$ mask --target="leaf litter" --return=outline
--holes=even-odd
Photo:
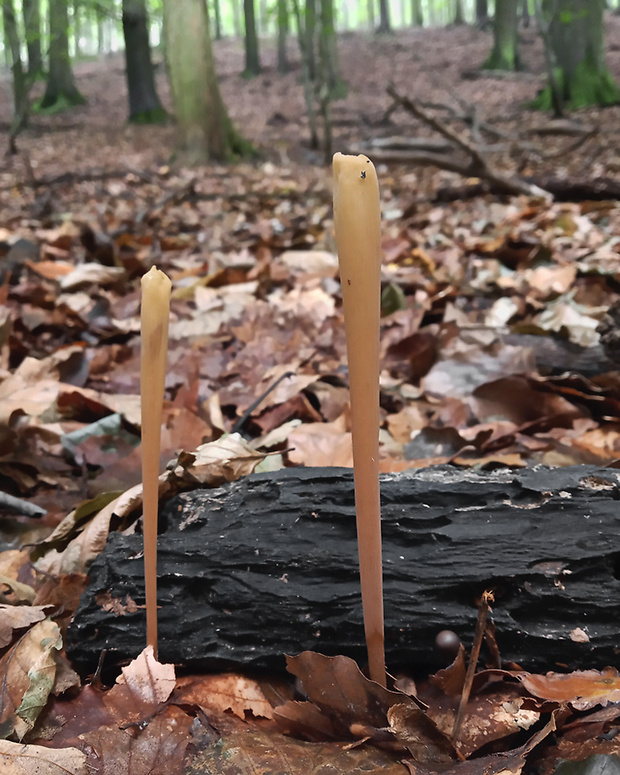
[[[277,158],[256,165],[173,171],[135,128],[123,129],[115,88],[102,88],[83,116],[92,136],[63,127],[62,117],[48,119],[58,129],[54,144],[26,134],[23,143],[39,182],[30,186],[18,165],[1,173],[4,218],[0,236],[3,276],[0,328],[0,473],[6,493],[45,512],[41,518],[18,514],[3,521],[0,626],[0,731],[0,764],[10,772],[256,772],[318,772],[326,768],[350,772],[520,772],[532,760],[542,775],[553,771],[557,758],[584,758],[594,751],[617,755],[619,677],[614,669],[537,676],[518,669],[478,671],[457,742],[450,739],[464,680],[464,655],[412,693],[373,685],[349,659],[308,653],[292,657],[289,667],[303,685],[242,675],[180,676],[142,653],[109,691],[96,678],[80,687],[62,654],[62,638],[93,558],[103,549],[110,529],[133,530],[140,511],[138,279],[155,262],[173,278],[173,298],[162,457],[161,498],[198,483],[214,486],[258,469],[286,465],[351,465],[345,346],[332,231],[329,174],[297,163],[304,124],[290,114],[279,138],[268,113],[282,106],[266,98],[260,118],[245,82],[230,76],[223,83],[241,97],[233,102],[236,120],[256,127],[258,144],[279,148]],[[620,457],[620,387],[616,362],[601,327],[618,298],[620,210],[616,202],[550,203],[524,197],[505,199],[482,196],[444,206],[432,200],[439,187],[458,182],[450,173],[380,166],[384,209],[381,469],[391,471],[436,463],[487,468],[590,462],[613,466]],[[433,56],[448,33],[463,62],[444,62],[453,79],[489,42],[479,30],[436,31],[417,42],[427,67],[415,66],[420,98],[434,98]],[[508,123],[538,120],[522,108],[527,82],[483,91],[475,80],[463,80],[465,96],[493,111],[495,98],[509,102]],[[384,69],[407,85],[411,51],[397,38],[367,44]],[[353,129],[337,129],[343,148],[360,141],[359,117],[369,103],[378,116],[388,106],[381,88],[371,104],[360,87],[343,106]],[[94,183],[89,165],[104,115],[114,117],[116,144],[101,158],[105,173]],[[342,59],[351,83],[365,71],[353,37]],[[77,77],[122,79],[121,67],[105,75],[85,64]],[[221,42],[229,68],[242,61],[231,40]],[[604,142],[596,154],[601,170],[616,150]],[[540,66],[541,52],[532,40],[533,66]],[[618,110],[592,112],[603,123]],[[582,155],[565,160],[578,174]],[[170,128],[154,129],[158,138],[170,138]],[[256,84],[269,94],[266,74]],[[411,131],[402,115],[394,126]],[[62,135],[67,154],[54,146]],[[32,554],[19,548],[38,541]],[[300,95],[292,73],[290,93]]]

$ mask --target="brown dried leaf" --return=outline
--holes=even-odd
[[[243,476],[253,472],[257,465],[265,458],[264,454],[257,452],[245,442],[239,434],[231,434],[220,439],[200,446],[193,452],[184,452],[179,455],[178,463],[173,473],[176,477],[187,483],[197,483],[217,486],[226,482],[235,481]]]
[[[387,717],[391,731],[399,742],[408,749],[413,759],[418,763],[424,766],[430,766],[434,769],[444,768],[458,759],[456,751],[447,736],[439,730],[435,724],[423,710],[412,704],[401,703],[392,706],[387,712]]]
[[[173,664],[161,664],[154,658],[152,646],[147,646],[122,672],[115,685],[103,698],[105,706],[118,723],[123,725],[137,723],[155,714],[160,705],[167,701],[175,686],[175,672]]]
[[[307,651],[293,657],[287,657],[287,670],[301,680],[310,700],[333,724],[335,729],[348,736],[351,726],[355,724],[378,729],[385,727],[387,720],[387,711],[392,705],[400,703],[413,706],[420,706],[414,699],[395,691],[391,691],[366,678],[352,659],[343,656],[329,657],[315,652]]]
[[[36,745],[24,745],[0,739],[0,772],[7,775],[90,775],[86,755],[76,748],[53,749]]]
[[[2,604],[0,607],[0,649],[6,646],[13,640],[13,631],[19,629],[25,628],[45,618],[45,606],[11,606]]]
[[[204,709],[213,709],[223,712],[229,710],[241,719],[245,719],[246,711],[251,713],[256,717],[273,718],[273,707],[265,696],[259,683],[242,675],[222,673],[224,674],[182,678],[177,683],[174,696],[175,702],[181,704],[194,704]]]
[[[53,652],[62,648],[62,641],[58,625],[49,619],[36,623],[12,648],[5,653],[0,661],[0,721],[5,737],[14,732],[20,740],[33,726],[39,714],[45,705],[54,684],[56,672],[56,664]]]
[[[88,755],[88,759],[93,771],[101,775],[151,775],[158,773],[169,775],[182,775],[184,768],[185,753],[189,740],[189,733],[192,719],[179,708],[172,706],[167,707],[144,727],[131,726],[127,729],[119,729],[115,726],[102,727],[80,735],[78,743]]]
[[[550,672],[545,675],[540,675],[523,672],[513,673],[522,683],[529,692],[536,697],[561,703],[568,703],[577,710],[584,710],[597,706],[620,701],[620,675],[615,668],[608,667],[601,671],[594,670],[576,671],[566,674]]]
[[[363,773],[367,775],[404,775],[405,770],[399,760],[402,756],[367,746],[351,748],[343,744],[302,742],[271,731],[257,729],[228,731],[223,734],[202,728],[194,734],[192,751],[188,759],[185,771],[193,775],[201,773],[216,773],[220,775],[238,775],[245,773],[256,775],[270,775],[274,773],[285,773],[289,775],[325,775],[329,773]]]
[[[343,415],[332,423],[305,423],[295,428],[289,435],[288,444],[292,448],[289,454],[289,458],[292,463],[308,466],[334,466],[353,467],[351,433],[345,430],[346,426],[345,416]]]
[[[430,684],[439,688],[446,696],[460,696],[464,685],[467,667],[465,659],[465,649],[462,643],[459,643],[459,648],[458,653],[452,664],[445,668],[440,670],[434,675],[430,677]]]

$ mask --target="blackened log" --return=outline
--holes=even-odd
[[[382,477],[386,635],[388,667],[425,668],[435,666],[433,644],[439,630],[451,628],[468,644],[474,631],[477,599],[487,588],[495,591],[493,613],[501,656],[535,670],[557,669],[557,664],[585,668],[615,664],[620,643],[620,545],[619,472],[587,466],[478,473],[441,467]],[[160,659],[201,669],[232,666],[282,667],[284,655],[311,649],[365,660],[357,559],[352,472],[348,469],[301,469],[254,475],[220,489],[192,491],[177,495],[161,510],[159,546]],[[144,602],[142,536],[113,533],[104,552],[93,563],[90,583],[68,633],[67,652],[77,664],[93,669],[102,649],[108,649],[108,660],[120,662],[136,655],[145,645]]]

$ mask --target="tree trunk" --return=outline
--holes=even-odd
[[[243,74],[246,77],[252,77],[258,75],[261,70],[259,59],[259,48],[256,24],[255,5],[255,0],[244,0],[245,41],[245,68]]]
[[[288,72],[289,66],[287,55],[287,39],[289,31],[289,18],[287,0],[277,0],[277,68],[279,73],[283,74]]]
[[[423,18],[422,8],[422,4],[421,0],[412,0],[412,26],[423,26],[424,21]]]
[[[620,101],[620,90],[607,68],[605,60],[603,14],[605,0],[547,0],[543,5],[543,15],[549,26],[548,39],[557,63],[562,98],[565,106],[574,109],[597,104],[603,106],[615,104]],[[535,105],[543,110],[553,107],[551,90],[548,86],[536,100]]]
[[[127,79],[129,104],[129,122],[143,124],[160,123],[166,119],[166,113],[161,104],[156,91],[154,73],[151,60],[146,0],[123,0],[122,9],[122,19],[125,44],[126,75]]]
[[[78,90],[75,84],[69,55],[68,32],[69,27],[68,8],[68,0],[49,0],[49,23],[50,35],[49,58],[49,69],[45,93],[41,102],[41,107],[45,109],[53,108],[57,109],[86,103],[85,99]]]
[[[371,30],[374,30],[375,24],[375,5],[374,0],[367,0],[367,9],[368,25]]]
[[[461,26],[465,24],[465,18],[462,0],[455,0],[455,6],[454,25]]]
[[[74,57],[77,58],[81,55],[81,24],[82,20],[81,9],[81,4],[79,0],[74,0],[73,5],[73,29],[74,51]]]
[[[522,0],[522,14],[521,12],[522,23],[525,28],[528,28],[530,24],[530,17],[529,4],[528,0]]]
[[[4,43],[10,57],[10,64],[12,72],[12,77],[14,104],[14,118],[22,117],[20,123],[24,124],[27,119],[27,109],[28,89],[20,52],[20,43],[17,22],[13,0],[4,0],[2,5],[4,32]]]
[[[488,22],[489,18],[488,11],[488,0],[476,0],[476,22],[479,27],[484,28]]]
[[[300,0],[291,0],[298,31],[298,43],[300,51],[303,89],[307,112],[310,135],[310,147],[315,150],[319,147],[315,101],[315,94],[312,83],[310,65],[311,55],[314,56],[314,38],[309,36],[306,27],[308,22],[307,5],[305,9],[306,13],[302,14],[300,6]]]
[[[202,164],[211,160],[226,161],[252,149],[250,144],[242,140],[233,127],[220,93],[210,39],[209,23],[205,0],[163,0],[168,68],[177,124],[177,152],[188,164]]]
[[[306,61],[309,80],[312,82],[316,81],[317,75],[316,49],[315,45],[316,35],[316,21],[317,17],[316,4],[316,0],[306,0],[303,18],[304,22],[303,35],[305,43]]]
[[[215,40],[222,40],[221,13],[220,0],[213,0],[214,17],[215,25]]]
[[[376,31],[379,33],[383,33],[387,34],[392,32],[389,9],[389,0],[379,0],[380,16],[380,21],[379,26]]]
[[[334,0],[321,0],[320,54],[326,78],[326,84],[331,98],[343,98],[346,93],[346,87],[339,74],[337,39],[334,21]]]
[[[104,54],[106,50],[105,37],[105,21],[106,19],[105,14],[101,5],[97,3],[95,11],[96,12],[97,34],[97,53],[100,55]]]
[[[233,20],[233,30],[235,38],[241,37],[242,33],[241,25],[240,2],[242,0],[231,0]]]
[[[268,33],[268,18],[269,14],[266,0],[259,0],[259,5],[258,28],[259,32],[264,35]]]
[[[41,31],[40,0],[22,0],[22,6],[26,39],[28,59],[28,75],[34,79],[44,73],[41,40]]]
[[[493,50],[483,66],[487,69],[513,71],[518,69],[517,32],[517,0],[496,0],[494,23],[494,43]]]

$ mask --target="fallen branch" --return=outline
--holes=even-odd
[[[392,84],[387,89],[389,95],[403,108],[447,139],[457,148],[464,152],[469,159],[466,163],[454,159],[433,154],[429,155],[425,154],[415,159],[416,163],[432,164],[440,168],[457,172],[466,177],[477,177],[486,181],[496,190],[507,194],[543,197],[549,199],[552,195],[539,187],[520,178],[504,174],[493,167],[484,155],[481,149],[450,127],[442,120],[431,114],[418,103],[398,93]]]
[[[421,669],[438,664],[433,645],[439,630],[452,629],[468,644],[475,630],[477,600],[486,589],[494,592],[493,618],[501,657],[534,669],[553,669],[556,662],[573,667],[602,667],[617,661],[617,625],[620,603],[608,591],[616,583],[618,558],[616,535],[618,471],[577,465],[569,468],[479,473],[442,467],[382,477],[386,646],[389,665]],[[233,665],[284,666],[284,655],[308,649],[365,659],[357,554],[352,475],[351,469],[303,468],[249,476],[222,488],[181,493],[162,507],[158,542],[160,655],[163,660],[198,667]],[[144,648],[145,630],[142,536],[113,533],[105,550],[90,568],[90,582],[67,636],[67,652],[74,661],[94,670],[103,648],[110,663],[129,659]]]

